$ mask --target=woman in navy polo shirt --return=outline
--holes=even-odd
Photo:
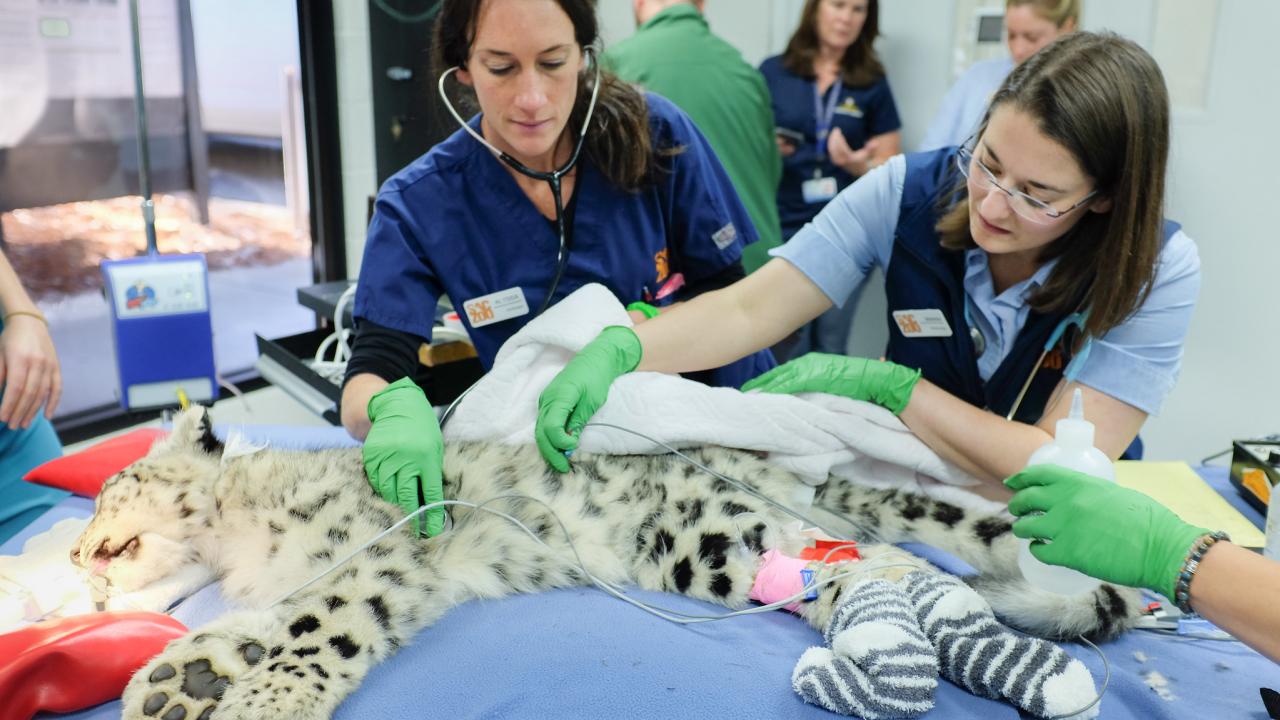
[[[441,433],[430,403],[413,381],[419,345],[431,336],[437,298],[446,294],[457,308],[484,367],[490,366],[500,346],[544,307],[588,283],[603,283],[623,303],[644,305],[632,315],[639,321],[665,306],[729,284],[742,277],[741,249],[758,238],[720,162],[687,115],[660,96],[643,94],[598,68],[589,49],[599,40],[592,0],[445,0],[438,14],[435,41],[438,69],[470,89],[481,112],[435,148],[387,180],[380,190],[365,249],[354,309],[359,331],[347,369],[341,404],[343,424],[353,436],[365,439],[364,460],[370,482],[386,500],[409,512],[419,507],[419,490],[427,501],[440,500]],[[697,379],[734,388],[775,364],[764,351],[729,361]],[[559,179],[559,196],[549,182],[520,171],[513,162],[537,174],[571,168]],[[443,510],[428,513],[426,530],[433,535],[443,526]]]
[[[900,121],[890,87],[873,45],[878,33],[878,0],[807,0],[798,26],[784,54],[766,59],[760,68],[772,96],[777,142],[785,163],[777,197],[784,243],[810,221],[841,190],[900,151]],[[832,309],[774,349],[786,360],[812,350],[844,354],[849,335],[854,303]]]

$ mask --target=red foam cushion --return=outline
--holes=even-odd
[[[157,428],[140,428],[93,445],[82,450],[47,462],[34,468],[23,477],[26,481],[63,489],[88,498],[96,497],[106,479],[145,455],[156,441],[166,435],[167,431]]]
[[[170,616],[146,612],[106,612],[45,621],[14,632],[0,635],[0,707],[0,720],[27,720],[40,710],[65,713],[93,706],[120,696],[130,677],[175,638],[185,635],[188,629]]]

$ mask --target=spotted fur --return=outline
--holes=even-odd
[[[126,591],[163,581],[193,586],[217,577],[225,596],[259,609],[233,613],[171,644],[133,677],[124,694],[124,718],[326,718],[368,671],[459,602],[588,583],[568,550],[560,523],[564,523],[590,573],[603,580],[680,593],[732,607],[746,606],[760,554],[771,548],[796,552],[778,530],[791,519],[749,494],[708,476],[672,456],[574,456],[573,470],[563,476],[547,469],[534,448],[476,444],[450,445],[445,453],[445,496],[488,505],[520,519],[545,545],[499,517],[462,508],[453,509],[453,530],[422,542],[405,532],[387,536],[311,587],[268,609],[273,598],[327,568],[401,517],[400,510],[377,497],[366,482],[359,449],[295,452],[269,450],[224,460],[203,408],[180,415],[170,436],[105,484],[73,558],[87,566],[103,564],[113,584]],[[1030,592],[1012,583],[1015,556],[1005,522],[916,496],[853,487],[833,482],[818,495],[818,502],[894,541],[911,537],[949,548],[1003,584],[974,584],[1000,612],[1001,596]],[[793,498],[798,479],[748,453],[707,447],[690,453],[695,459],[774,498]],[[863,545],[864,558],[894,559],[899,566],[855,576],[827,587],[798,613],[819,630],[826,627],[843,588],[872,574],[894,580],[928,563],[890,545]],[[1134,603],[1108,586],[1105,602],[1078,598],[1071,632],[1114,633],[1124,625]],[[1023,603],[1014,622],[1025,628],[1063,635],[1062,607]],[[512,495],[532,496],[542,502],[514,501]]]

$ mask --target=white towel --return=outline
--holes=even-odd
[[[961,469],[937,456],[890,412],[874,404],[818,393],[795,396],[763,393],[743,393],[735,389],[709,387],[682,377],[649,372],[633,372],[618,379],[610,389],[608,401],[591,420],[630,428],[677,447],[713,444],[769,453],[769,459],[815,485],[826,481],[829,474],[878,487],[927,485],[936,497],[942,485],[971,486],[979,482]],[[510,444],[533,443],[538,394],[562,367],[607,325],[633,325],[623,307],[604,286],[593,284],[582,287],[525,326],[500,348],[492,369],[459,405],[444,429],[447,440],[495,440]],[[667,452],[663,447],[631,433],[588,425],[580,437],[580,450],[595,453],[636,454]]]

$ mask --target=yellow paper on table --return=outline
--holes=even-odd
[[[1229,535],[1233,543],[1243,547],[1259,549],[1263,547],[1265,540],[1263,532],[1230,504],[1184,462],[1154,462],[1120,461],[1115,464],[1117,484],[1144,493],[1166,506],[1186,522],[1212,530],[1223,530]]]

